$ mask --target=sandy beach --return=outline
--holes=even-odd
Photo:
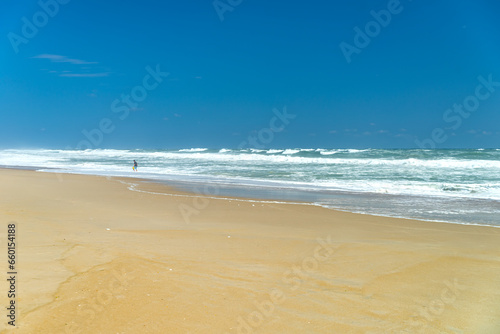
[[[16,329],[8,325],[5,308],[0,333],[378,333],[500,333],[500,228],[415,221],[346,213],[309,205],[266,203],[236,199],[208,198],[181,192],[160,184],[142,183],[138,180],[1,169],[0,174],[1,195],[0,206],[2,249],[6,255],[7,224],[16,223],[17,251],[17,270]],[[4,279],[0,286],[2,306],[8,306],[8,282]],[[5,276],[8,270],[5,254],[3,268]]]

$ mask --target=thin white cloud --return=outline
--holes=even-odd
[[[89,62],[84,60],[69,58],[65,56],[61,55],[47,54],[41,54],[33,57],[31,58],[40,59],[47,59],[51,61],[51,62],[64,63],[69,63],[78,65],[93,64],[99,64],[96,62]]]
[[[105,72],[101,73],[63,73],[58,76],[62,77],[105,77],[109,75],[109,73]]]
[[[31,57],[37,59],[44,59],[48,60],[52,63],[70,64],[71,68],[68,68],[68,65],[60,65],[64,67],[57,70],[52,69],[50,70],[45,70],[49,73],[56,75],[60,77],[75,78],[93,78],[106,77],[110,75],[110,72],[103,68],[99,66],[94,66],[99,62],[90,62],[85,60],[70,58],[62,55],[48,54],[39,54],[39,55]],[[74,64],[77,68],[73,67]]]
[[[92,90],[90,94],[88,94],[89,97],[94,98],[98,96],[98,90],[94,89],[95,90]]]
[[[472,129],[467,131],[465,131],[469,134],[479,136],[483,135],[484,136],[489,136],[495,134],[491,131],[481,130],[476,130]]]

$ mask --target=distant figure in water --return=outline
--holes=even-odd
[[[136,171],[137,171],[138,163],[134,160],[133,170]]]

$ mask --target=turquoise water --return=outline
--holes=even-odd
[[[328,207],[350,211],[390,216],[471,224],[500,225],[500,149],[454,150],[310,149],[261,150],[255,149],[216,149],[195,148],[182,150],[0,150],[0,158],[3,164],[13,166],[35,166],[42,170],[46,168],[59,168],[58,172],[65,172],[117,176],[135,176],[170,183],[189,190],[199,189],[201,184],[209,183],[217,186],[221,195],[243,196],[276,199],[304,200]],[[139,173],[132,172],[132,162],[135,158],[139,164]]]

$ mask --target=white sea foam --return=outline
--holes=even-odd
[[[282,154],[286,155],[290,155],[298,153],[302,150],[299,149],[287,149],[283,151]]]
[[[201,152],[209,150],[206,148],[191,148],[189,149],[180,149],[179,152]]]
[[[320,154],[323,155],[332,155],[337,153],[339,152],[335,150],[333,151],[320,151]]]

